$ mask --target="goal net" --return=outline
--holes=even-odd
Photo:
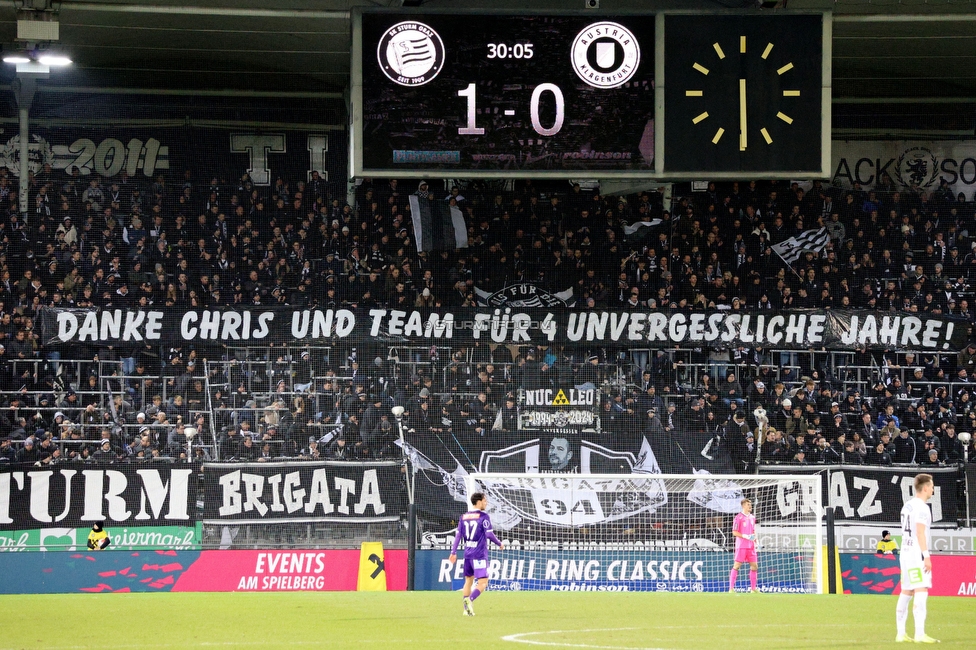
[[[656,474],[602,475],[571,474],[472,474],[467,477],[466,493],[485,492],[495,532],[504,544],[503,549],[492,548],[489,576],[493,590],[727,592],[734,554],[733,520],[743,498],[751,498],[757,522],[758,588],[768,592],[822,593],[821,563],[822,531],[821,485],[819,476],[667,475]],[[738,591],[749,589],[748,566],[739,571]]]

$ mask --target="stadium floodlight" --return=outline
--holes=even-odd
[[[7,55],[3,59],[4,63],[22,65],[29,64],[40,65],[50,67],[63,67],[71,65],[72,61],[69,57],[61,55],[48,53],[46,54],[39,53],[35,52],[24,52]]]
[[[64,56],[50,55],[43,55],[37,58],[39,63],[53,67],[64,67],[72,64],[72,60],[68,57]]]

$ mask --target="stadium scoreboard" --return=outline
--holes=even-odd
[[[742,172],[760,172],[772,178],[829,175],[830,117],[830,14],[656,13],[643,15],[450,13],[358,11],[353,14],[350,162],[353,177],[428,176],[574,178],[658,178],[662,179],[737,178]]]

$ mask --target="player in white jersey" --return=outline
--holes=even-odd
[[[907,502],[901,510],[902,552],[900,556],[901,572],[901,591],[896,608],[897,642],[936,643],[936,640],[925,634],[926,605],[928,591],[932,586],[932,563],[929,552],[930,544],[931,513],[927,503],[934,492],[933,477],[929,474],[917,474],[914,483],[914,497]],[[914,595],[913,611],[915,626],[915,639],[908,637],[906,630],[909,604]]]

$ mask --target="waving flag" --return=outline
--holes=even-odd
[[[639,221],[635,223],[623,226],[623,230],[626,239],[629,244],[634,245],[638,244],[652,235],[656,233],[658,228],[664,223],[663,219],[657,218],[650,221]]]
[[[772,250],[780,256],[787,264],[792,266],[805,252],[810,251],[818,254],[826,247],[830,240],[829,234],[826,228],[807,230],[778,244],[771,246]]]
[[[430,251],[451,250],[468,247],[467,230],[461,210],[443,201],[434,201],[411,194],[409,201],[417,248],[418,252]]]

